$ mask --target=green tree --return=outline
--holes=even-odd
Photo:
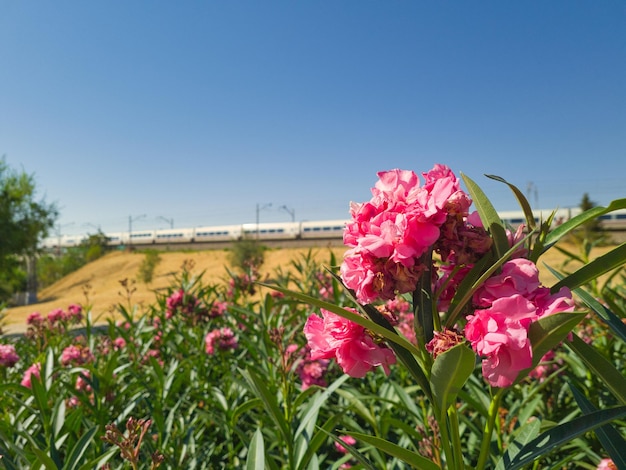
[[[14,292],[23,288],[25,276],[23,264],[26,258],[35,254],[38,249],[39,242],[46,237],[53,226],[58,215],[56,207],[36,198],[36,186],[33,176],[10,168],[3,157],[0,161],[0,301],[6,301]]]

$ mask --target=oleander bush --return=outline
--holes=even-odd
[[[483,221],[470,217],[466,209],[446,212],[419,252],[397,244],[401,234],[386,238],[380,227],[407,227],[403,217],[384,218],[383,225],[362,218],[347,228],[348,253],[342,262],[330,254],[326,263],[316,263],[311,253],[292,261],[291,269],[280,269],[260,284],[256,272],[231,273],[229,279],[209,285],[189,262],[172,278],[171,287],[146,308],[134,305],[129,280],[121,281],[126,290],[114,320],[94,326],[89,305],[73,305],[44,314],[32,313],[24,336],[0,338],[0,468],[90,469],[105,468],[233,469],[448,468],[624,468],[626,401],[626,324],[625,245],[598,260],[589,259],[588,247],[566,255],[584,262],[583,267],[572,271],[569,265],[551,267],[560,280],[555,286],[528,286],[542,251],[559,248],[558,239],[590,218],[625,205],[624,199],[555,228],[548,222],[508,235],[490,214],[488,201],[468,178],[471,195]],[[516,299],[500,317],[493,312],[496,298],[477,308],[476,291],[497,284],[497,299],[508,299],[503,284],[533,295],[532,305]],[[398,173],[384,187],[396,198],[414,183],[411,175]],[[365,275],[356,276],[356,259],[371,263]],[[540,298],[549,300],[539,315],[533,309]],[[397,213],[408,214],[412,208],[407,201]],[[385,211],[391,210],[390,195],[385,201]],[[449,207],[450,196],[440,206]]]

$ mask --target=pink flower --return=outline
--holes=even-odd
[[[113,346],[114,350],[118,351],[126,347],[126,343],[125,339],[121,337],[118,337],[113,340]]]
[[[27,325],[37,326],[41,325],[44,321],[44,319],[40,313],[38,312],[33,312],[28,316],[26,321]]]
[[[41,363],[35,363],[29,367],[25,372],[22,380],[21,385],[28,388],[32,388],[32,382],[31,382],[33,374],[36,378],[41,378]]]
[[[13,345],[0,344],[0,366],[9,367],[13,367],[20,359],[16,352],[15,346]]]
[[[68,308],[68,319],[73,323],[79,323],[82,319],[82,308],[80,305],[76,304],[71,304]]]
[[[542,357],[539,363],[533,370],[528,373],[529,377],[536,379],[540,382],[543,382],[547,378],[549,374],[555,370],[555,364],[552,363],[555,357],[554,351],[550,350]]]
[[[67,315],[66,314],[62,309],[55,309],[48,313],[47,318],[50,324],[54,325],[58,322],[63,321],[65,320]]]
[[[363,327],[331,312],[321,309],[322,318],[314,314],[309,316],[304,328],[304,332],[311,350],[311,360],[335,358],[345,373],[353,377],[360,378],[364,377],[367,372],[378,366],[382,366],[386,374],[390,373],[390,365],[396,363],[396,358],[392,350],[385,346],[379,345]]]
[[[495,299],[512,296],[516,294],[521,295],[530,300],[534,298],[537,290],[540,286],[539,276],[539,272],[536,266],[532,261],[521,258],[517,258],[506,262],[502,265],[501,274],[490,277],[478,291],[474,294],[474,301],[476,305],[484,307],[492,304]]]
[[[353,437],[348,435],[344,435],[339,437],[339,439],[348,445],[353,446],[356,444],[356,439]],[[341,453],[346,454],[348,453],[348,450],[343,446],[337,442],[335,441],[334,445],[337,450]]]
[[[205,350],[207,354],[212,355],[215,353],[216,348],[222,351],[233,350],[238,346],[238,342],[232,330],[227,327],[214,330],[208,333],[205,338]]]
[[[521,370],[528,368],[532,365],[532,353],[531,344],[528,338],[528,328],[531,322],[537,318],[536,310],[533,304],[520,295],[509,296],[495,300],[490,308],[475,311],[474,315],[468,316],[468,321],[465,328],[465,336],[471,343],[474,350],[480,355],[485,357],[482,364],[483,375],[493,387],[507,387],[512,385]]]
[[[427,183],[420,188],[418,176],[411,171],[396,169],[378,173],[379,179],[372,190],[372,200],[361,204],[351,203],[352,222],[345,225],[344,243],[351,248],[346,254],[341,269],[341,276],[347,287],[354,290],[359,301],[366,303],[379,299],[390,300],[396,295],[413,291],[421,274],[427,267],[420,265],[420,258],[440,237],[440,228],[450,214],[465,216],[471,201],[460,189],[460,184],[449,168],[443,165],[436,165],[432,170],[423,175]]]
[[[93,362],[95,358],[88,347],[74,345],[70,345],[63,350],[60,361],[62,365],[66,366],[70,364],[77,365],[81,365],[89,362]]]
[[[226,301],[216,302],[218,301],[214,302],[209,312],[209,316],[210,318],[214,318],[223,316],[226,312],[228,307],[228,303]]]
[[[77,391],[90,392],[93,390],[90,384],[91,377],[91,373],[87,370],[82,370],[79,374],[77,378],[75,388]]]
[[[617,467],[613,461],[609,458],[603,458],[599,463],[597,467],[597,470],[617,470]]]

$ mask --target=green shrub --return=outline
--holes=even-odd
[[[156,250],[146,250],[144,259],[139,267],[138,278],[142,283],[148,284],[152,282],[154,274],[154,270],[161,260],[160,256]]]

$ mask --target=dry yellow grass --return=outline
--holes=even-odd
[[[71,303],[90,304],[94,318],[105,318],[111,315],[116,305],[125,301],[124,290],[119,281],[123,280],[136,281],[133,287],[137,289],[132,295],[132,304],[151,304],[155,299],[155,292],[162,291],[172,284],[173,274],[180,273],[183,263],[191,261],[194,265],[192,272],[198,274],[205,272],[203,279],[207,283],[218,283],[227,278],[228,252],[224,250],[207,250],[183,252],[159,252],[161,260],[155,268],[153,281],[147,285],[137,280],[140,265],[145,258],[145,254],[140,252],[113,252],[85,266],[38,293],[39,303],[7,309],[7,332],[21,331],[28,315],[36,311],[45,314],[56,308],[66,309]],[[334,252],[338,260],[342,258],[345,248],[337,247],[334,248],[300,248],[267,250],[260,275],[273,274],[278,267],[287,271],[292,260],[296,260],[305,255],[310,251],[315,259],[326,264],[330,261],[330,249]]]
[[[122,279],[136,280],[140,265],[146,256],[140,252],[114,252],[86,266],[39,292],[38,297],[39,303],[27,306],[11,308],[7,310],[7,332],[21,331],[24,327],[26,317],[31,313],[37,311],[45,315],[56,307],[65,309],[72,303],[87,304],[86,295],[92,308],[93,317],[102,319],[111,316],[116,305],[126,299],[120,294],[125,291],[120,284]],[[218,283],[227,278],[228,252],[223,250],[208,250],[191,252],[160,252],[161,260],[155,270],[153,282],[147,285],[137,281],[133,286],[137,289],[132,295],[132,303],[137,304],[149,304],[155,300],[155,293],[163,290],[170,286],[173,274],[180,273],[183,262],[190,261],[194,263],[193,273],[198,274],[205,270],[204,281],[208,283]],[[315,259],[326,264],[330,259],[330,249],[340,261],[346,248],[336,247],[334,248],[302,248],[276,249],[267,251],[261,275],[272,274],[279,267],[284,270],[288,270],[292,260],[296,260],[311,250]],[[552,285],[556,279],[543,268],[543,263],[559,268],[565,257],[553,249],[543,256],[540,265],[541,280],[546,285]],[[611,247],[597,248],[592,254],[594,258],[609,251]],[[577,265],[573,263],[569,268],[573,269]],[[576,251],[575,247],[566,248]]]

